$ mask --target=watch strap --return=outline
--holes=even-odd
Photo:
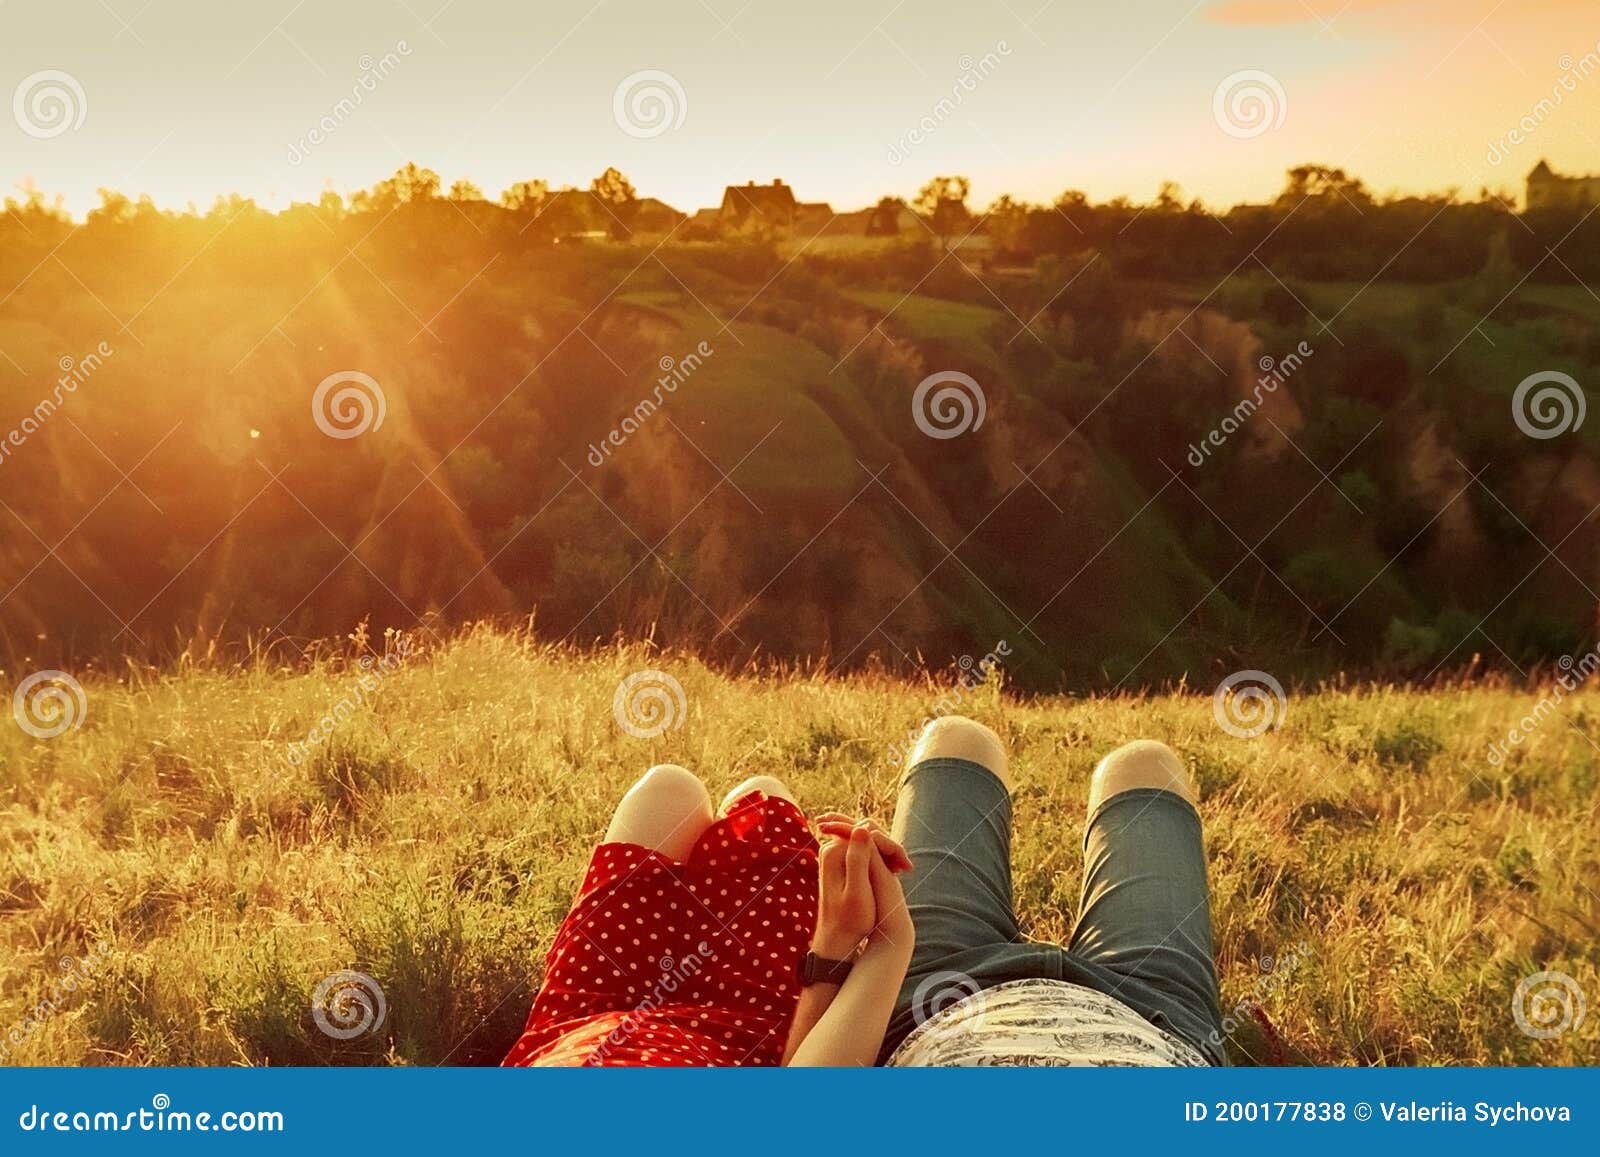
[[[847,960],[836,960],[820,956],[814,952],[808,952],[801,963],[799,979],[803,987],[819,983],[842,984],[852,969],[852,962]]]

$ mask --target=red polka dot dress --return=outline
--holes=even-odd
[[[595,851],[573,907],[560,928],[546,961],[545,978],[523,1033],[503,1063],[516,1066],[778,1066],[800,991],[796,973],[815,926],[817,903],[817,843],[799,809],[791,802],[751,791],[708,828],[684,863],[633,843],[603,843]]]

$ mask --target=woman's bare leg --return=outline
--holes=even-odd
[[[615,811],[605,837],[605,842],[626,842],[653,849],[674,860],[684,861],[713,820],[710,797],[703,783],[691,772],[680,766],[667,764],[653,767],[629,789]]]
[[[784,799],[792,803],[798,803],[791,791],[782,781],[771,776],[761,775],[747,779],[729,792],[722,801],[717,814],[726,815],[734,803],[750,792],[758,790],[771,797]]]

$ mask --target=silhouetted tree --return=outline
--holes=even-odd
[[[1016,253],[1024,248],[1030,211],[1030,206],[1015,200],[1009,195],[1001,195],[990,207],[985,215],[988,231],[997,249],[1007,253]]]
[[[923,186],[914,203],[915,208],[926,217],[942,244],[948,247],[950,238],[970,227],[971,215],[966,203],[970,190],[970,180],[964,176],[940,176],[933,179]]]
[[[549,196],[548,183],[541,179],[516,182],[503,191],[500,197],[500,203],[508,209],[515,211],[536,210]]]
[[[638,203],[636,190],[627,177],[614,167],[609,167],[591,182],[590,191],[609,213],[608,229],[614,239],[623,239],[630,235]]]
[[[390,178],[380,182],[370,190],[355,192],[349,201],[353,211],[388,213],[400,205],[430,201],[438,198],[440,189],[440,176],[435,172],[408,162]]]
[[[884,197],[877,203],[868,219],[865,232],[867,236],[893,236],[899,233],[899,215],[908,208],[902,198]]]
[[[1349,176],[1343,169],[1316,164],[1305,164],[1288,170],[1286,186],[1275,202],[1281,207],[1292,207],[1310,198],[1331,201],[1338,199],[1355,208],[1363,208],[1372,204],[1374,200],[1361,180]]]

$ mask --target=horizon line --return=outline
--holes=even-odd
[[[13,183],[13,188],[26,199],[18,201],[15,193],[8,193],[1,204],[9,208],[39,203],[70,222],[86,221],[88,214],[105,206],[107,193],[123,197],[135,204],[151,203],[163,215],[205,217],[219,204],[238,197],[276,215],[301,206],[316,207],[322,198],[312,199],[291,198],[280,207],[270,204],[277,194],[256,194],[237,189],[213,193],[207,205],[189,197],[181,206],[159,201],[152,194],[127,192],[109,185],[96,187],[99,203],[77,215],[66,208],[66,193],[51,194],[29,173]],[[1407,200],[1454,199],[1462,191],[1460,186],[1426,189],[1393,187],[1380,193],[1368,186],[1361,176],[1340,166],[1308,161],[1284,169],[1285,178],[1297,169],[1312,168],[1343,172],[1378,204],[1390,204]],[[1009,196],[1022,208],[1049,208],[1070,192],[1081,194],[1086,205],[1109,207],[1120,201],[1133,206],[1154,206],[1168,183],[1183,193],[1181,182],[1165,181],[1145,200],[1124,192],[1096,200],[1084,190],[1067,185],[1051,200],[1034,200],[1001,191],[985,202],[990,206]],[[475,198],[451,198],[442,172],[415,161],[404,164],[371,184],[340,190],[330,180],[321,194],[333,193],[346,203],[357,194],[370,192],[411,167],[439,178],[438,199],[467,203]],[[1513,194],[1512,203],[1525,202],[1526,185],[1542,168],[1558,180],[1600,180],[1600,173],[1571,174],[1558,172],[1543,156],[1515,182],[1521,188],[1502,190]],[[797,202],[824,206],[840,215],[866,211],[888,199],[911,205],[917,195],[886,193],[875,200],[853,208],[834,210],[831,201]],[[766,181],[727,182],[722,197],[731,189],[786,187],[792,191],[799,187],[786,178],[776,177]],[[698,212],[718,209],[723,201],[686,210],[663,199],[635,189],[639,201],[652,200],[691,219]],[[1270,207],[1282,193],[1281,189],[1264,200],[1238,200],[1214,210],[1214,214],[1249,208]],[[572,184],[547,184],[547,196],[563,193],[591,193],[590,188]],[[497,206],[518,181],[493,195],[480,188],[483,203]],[[1210,208],[1202,197],[1179,197],[1184,208]],[[1503,204],[1508,199],[1497,196],[1486,183],[1478,191]],[[470,178],[462,177],[452,181],[478,187]],[[545,181],[541,177],[521,178],[523,182]],[[924,184],[943,178],[935,175]]]

